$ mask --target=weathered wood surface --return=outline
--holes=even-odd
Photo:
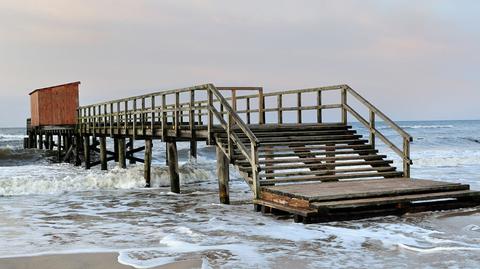
[[[465,190],[469,188],[468,185],[430,180],[395,178],[389,178],[378,180],[357,180],[336,182],[318,183],[311,183],[271,186],[261,188],[265,191],[281,195],[300,198],[310,201],[327,201],[341,199],[349,199],[367,197],[417,193],[421,192],[440,191]]]

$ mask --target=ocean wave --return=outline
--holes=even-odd
[[[34,194],[54,194],[68,192],[96,190],[133,189],[143,188],[145,184],[143,165],[138,165],[123,169],[116,167],[106,172],[96,171],[86,171],[79,168],[71,169],[68,174],[64,174],[65,165],[60,165],[59,169],[63,172],[57,176],[52,168],[44,167],[45,171],[38,167],[31,170],[36,170],[35,176],[28,173],[16,176],[8,176],[0,179],[0,196],[10,196]],[[187,163],[179,167],[180,182],[183,184],[202,182],[215,178],[213,172],[202,168],[200,164]],[[151,187],[164,187],[170,185],[170,179],[167,166],[152,166],[152,170]]]
[[[0,147],[0,166],[22,165],[37,161],[43,158],[42,153],[35,150],[30,150],[16,149],[13,147],[6,146],[8,147]]]
[[[454,167],[468,165],[478,165],[480,162],[480,156],[472,155],[473,156],[450,157],[428,157],[414,158],[413,162],[415,166],[426,167]]]
[[[480,247],[475,247],[455,246],[435,247],[422,247],[412,246],[400,243],[398,247],[411,251],[423,253],[433,253],[442,252],[461,251],[480,251]]]
[[[19,141],[24,140],[22,139],[26,136],[22,135],[16,135],[4,134],[0,134],[0,141]]]

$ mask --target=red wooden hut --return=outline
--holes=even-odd
[[[79,86],[80,82],[74,82],[65,84],[38,89],[35,90],[30,93],[31,105],[31,127],[44,126],[56,126],[75,125],[77,122],[77,109],[79,105]]]

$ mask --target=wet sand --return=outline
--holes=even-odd
[[[135,267],[125,265],[118,263],[118,253],[83,253],[81,254],[68,254],[48,255],[28,257],[24,257],[6,258],[0,259],[0,268],[5,269],[88,269],[131,269]],[[201,268],[202,264],[202,260],[190,260],[188,261],[182,261],[156,267],[152,267],[151,269],[188,269]]]

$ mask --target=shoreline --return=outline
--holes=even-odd
[[[32,256],[12,257],[0,258],[0,268],[5,269],[83,269],[87,268],[92,269],[103,269],[107,268],[112,269],[132,269],[137,268],[132,266],[122,264],[118,262],[119,253],[115,252],[95,253],[82,253],[60,254],[49,254]],[[202,267],[202,260],[187,260],[183,261],[179,261],[159,266],[149,267],[149,269],[196,269]]]

